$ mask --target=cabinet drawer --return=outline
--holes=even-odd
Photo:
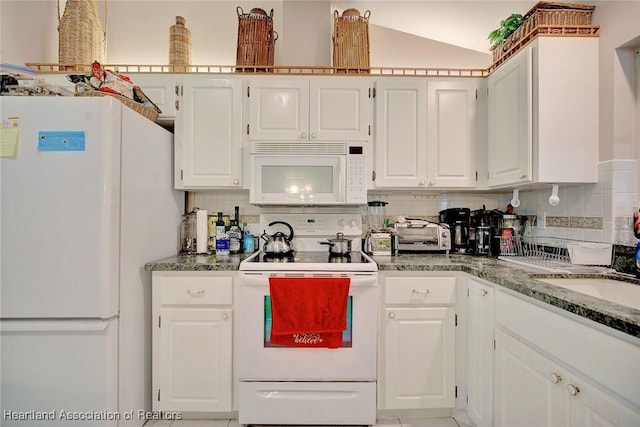
[[[384,300],[386,304],[401,304],[422,305],[445,304],[451,304],[455,303],[455,277],[388,277],[385,281],[385,295]]]
[[[221,277],[203,276],[201,277],[179,277],[171,278],[165,277],[160,281],[161,305],[232,305],[233,291],[232,277]]]

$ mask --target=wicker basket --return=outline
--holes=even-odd
[[[97,91],[88,91],[84,92],[76,92],[74,96],[95,97],[106,96],[110,96],[115,98],[128,107],[145,117],[154,122],[158,119],[159,114],[153,107],[148,107],[133,100],[120,95],[105,92]]]
[[[104,62],[106,54],[106,28],[107,12],[105,0],[105,27],[103,31],[95,0],[67,0],[63,14],[60,19],[60,5],[58,0],[58,4],[59,62],[61,69],[65,69],[64,65],[90,64],[95,61]]]
[[[333,55],[333,67],[340,73],[369,73],[370,69],[369,34],[368,23],[371,11],[367,10],[362,17],[357,9],[346,9],[340,17],[338,11],[334,11]]]
[[[169,48],[169,64],[172,72],[186,72],[191,62],[191,32],[185,25],[185,18],[180,16],[176,16],[176,23],[170,27]]]
[[[241,7],[237,7],[238,19],[237,51],[236,62],[236,71],[241,72],[257,72],[272,71],[269,67],[274,66],[275,45],[278,35],[273,29],[273,8],[268,16],[264,10],[257,8],[252,9],[249,13],[245,13]]]
[[[598,28],[591,25],[591,19],[595,6],[591,5],[572,3],[546,2],[539,2],[523,16],[524,23],[504,40],[503,44],[491,46],[494,63],[506,59],[505,56],[515,53],[520,42],[525,38],[534,34],[583,35],[593,34]]]

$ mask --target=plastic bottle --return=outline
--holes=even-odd
[[[640,201],[637,201],[633,208],[633,222],[634,220],[633,229],[634,235],[636,239],[640,239]]]
[[[638,242],[636,246],[635,259],[635,272],[636,278],[640,278],[640,242]]]
[[[228,256],[230,252],[229,251],[229,241],[228,237],[226,233],[224,221],[222,212],[218,212],[218,219],[216,222],[216,256]]]

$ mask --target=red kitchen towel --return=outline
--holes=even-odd
[[[350,278],[269,278],[270,286],[272,321],[272,325],[270,341],[275,344],[297,347],[318,347],[339,348],[342,343],[342,332],[347,326],[347,308]]]

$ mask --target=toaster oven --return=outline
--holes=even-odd
[[[404,222],[394,224],[395,233],[394,234],[396,251],[401,252],[440,252],[447,253],[451,248],[451,234],[447,224],[441,224],[419,219],[408,219]]]

